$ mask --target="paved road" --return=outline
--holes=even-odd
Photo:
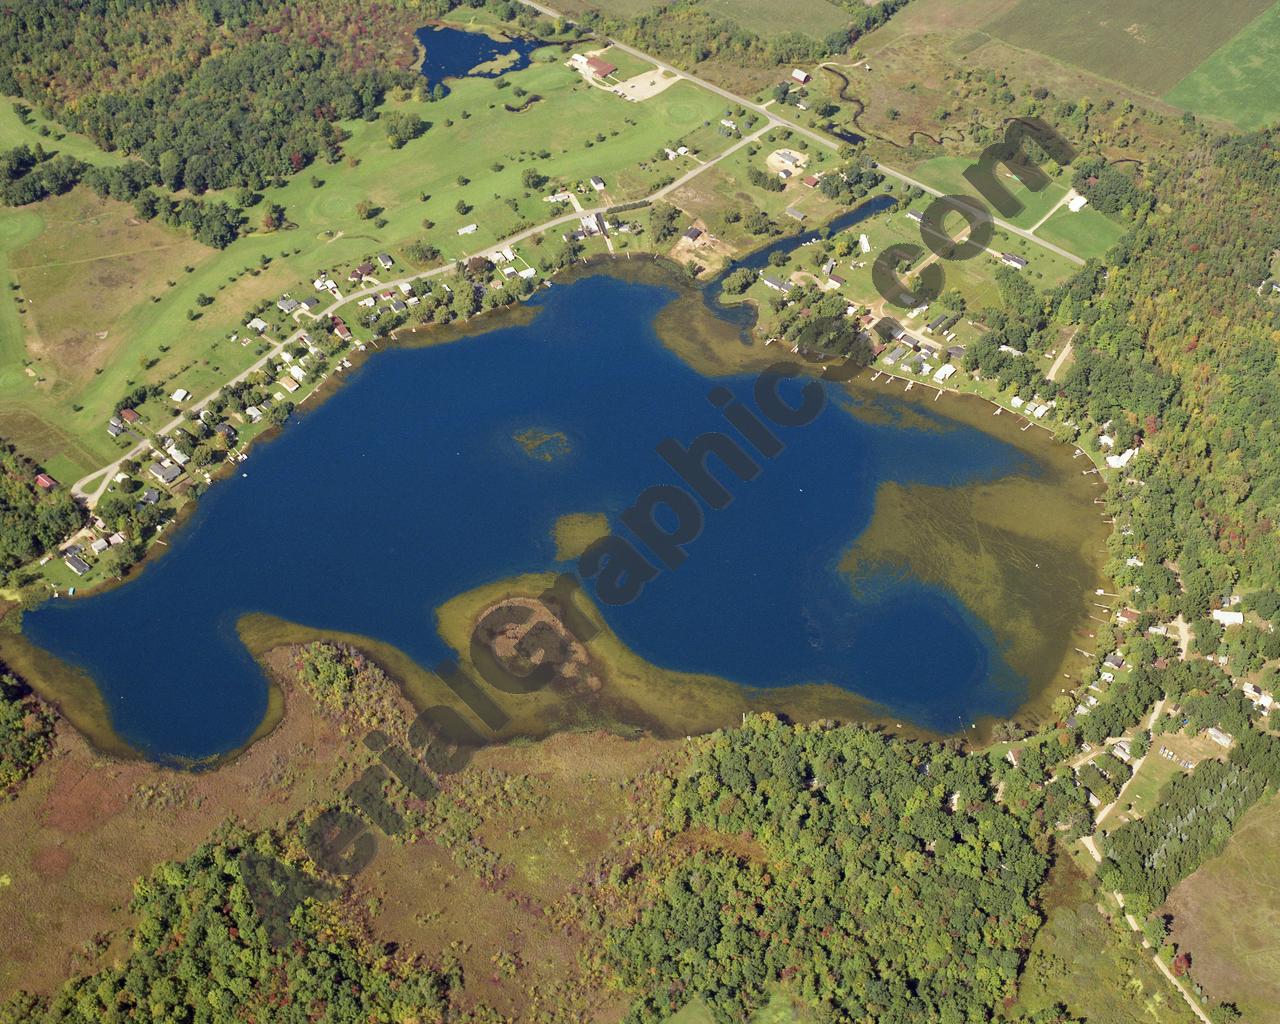
[[[72,485],[72,495],[83,498],[91,509],[107,489],[123,461],[143,456],[155,447],[149,438],[141,441],[112,463],[83,477]],[[297,343],[304,331],[300,329],[272,347],[264,356],[157,430],[155,434],[167,434],[181,425],[189,411],[199,412],[217,397],[226,386],[240,383],[267,365],[287,347]],[[584,217],[606,212],[607,206],[596,206],[556,217],[495,242],[482,250],[457,257],[461,261],[507,246],[512,246],[560,225],[579,221]],[[449,262],[434,269],[384,282],[349,293],[324,308],[314,319],[323,319],[350,303],[400,285],[450,272],[454,269],[454,262]],[[771,123],[744,137],[717,156],[698,165],[649,195],[648,200],[660,199],[681,187],[693,178],[741,148],[752,143],[771,128]]]
[[[842,144],[827,136],[779,117],[764,105],[758,104],[691,73],[675,67],[650,54],[612,38],[611,43],[619,49],[693,83],[738,105],[763,115],[773,124],[788,128],[830,149],[839,149]],[[994,216],[992,221],[1003,230],[1019,236],[1052,252],[1077,265],[1082,265],[1086,262],[1076,255],[1035,235],[1031,231],[1017,227]],[[942,196],[944,193],[886,164],[877,162],[878,169],[885,174],[934,196]],[[535,0],[519,0],[549,17],[571,21],[565,15]],[[985,208],[975,199],[972,204],[985,212]]]

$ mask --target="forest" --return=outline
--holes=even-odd
[[[0,92],[19,96],[68,128],[86,134],[105,149],[137,156],[156,169],[160,182],[170,190],[185,188],[194,193],[231,186],[262,187],[264,182],[294,173],[318,158],[338,160],[343,136],[336,121],[372,115],[390,83],[411,76],[388,63],[359,67],[338,33],[323,33],[312,23],[340,7],[327,2],[305,12],[306,24],[289,20],[288,12],[304,17],[295,7],[245,0],[186,5],[175,0],[118,0],[50,5],[39,0],[18,0],[0,9]],[[228,24],[243,25],[255,17],[255,29],[229,32]]]
[[[0,675],[0,799],[12,793],[52,748],[54,717],[52,710],[42,702],[17,678],[7,672]]]
[[[748,718],[742,729],[703,737],[691,764],[675,781],[667,807],[669,856],[659,864],[639,864],[619,886],[640,909],[608,938],[609,959],[624,981],[641,993],[630,1014],[631,1021],[659,1022],[693,998],[702,999],[719,1022],[741,1021],[766,1001],[769,987],[785,981],[819,1020],[898,1022],[987,1020],[996,1006],[1015,993],[1018,972],[1042,918],[1037,895],[1049,861],[1033,844],[1027,826],[995,801],[982,758],[968,758],[945,746],[892,739],[862,727],[792,726],[767,715]]]
[[[256,879],[252,866],[277,852],[269,835],[253,836],[234,826],[181,862],[161,864],[151,876],[136,882],[131,910],[136,917],[128,956],[114,965],[65,983],[50,999],[20,993],[0,1006],[0,1024],[111,1024],[128,1021],[180,1021],[203,1024],[236,1019],[298,1024],[320,1022],[442,1020],[450,1009],[450,995],[463,980],[455,963],[434,967],[414,958],[389,955],[380,944],[373,944],[332,905],[308,901],[293,912],[291,942],[273,943],[256,909],[249,889]],[[446,1019],[461,1022],[471,1018],[453,1011]]]
[[[0,570],[7,572],[49,552],[85,522],[85,510],[71,498],[69,491],[58,485],[51,491],[42,490],[34,481],[41,469],[0,438]]]

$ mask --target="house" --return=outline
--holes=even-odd
[[[111,437],[118,437],[125,433],[125,427],[117,420],[113,419],[108,424],[107,431]]]
[[[517,276],[523,279],[530,279],[536,276],[536,269],[532,267],[527,267],[520,270]]]
[[[296,392],[299,388],[299,384],[297,380],[290,376],[286,376],[279,379],[280,386],[287,392],[291,394]]]
[[[385,253],[379,253],[376,258],[383,270],[390,270],[394,264],[394,261],[390,255]]]
[[[154,505],[159,501],[161,496],[159,492],[153,488],[147,488],[141,495],[139,505]]]
[[[957,372],[956,367],[950,364],[946,364],[941,367],[934,375],[933,379],[939,383],[944,383]]]
[[[457,234],[460,236],[468,235],[476,232],[477,228],[477,224],[472,223],[457,230]]]
[[[228,444],[234,444],[237,439],[237,433],[234,427],[230,423],[224,422],[218,425],[215,429],[216,433],[226,438]]]
[[[1078,212],[1085,207],[1088,201],[1086,197],[1082,195],[1076,194],[1068,201],[1068,208],[1070,212]]]
[[[799,155],[787,150],[781,150],[776,154],[779,161],[791,167],[797,167],[801,165],[803,161]]]
[[[328,277],[327,272],[323,272],[313,282],[313,288],[317,291],[330,289],[334,287],[334,282]]]
[[[298,301],[286,296],[276,303],[277,308],[286,315],[290,314],[299,308],[301,304]]]
[[[947,348],[947,353],[950,358],[955,360],[964,358],[966,351],[965,347],[960,345],[954,345]]]
[[[310,312],[320,306],[320,300],[314,296],[309,296],[300,303],[301,308],[306,312]]]
[[[254,317],[248,322],[247,327],[259,334],[264,333],[268,328],[268,324],[259,317]]]
[[[586,69],[597,79],[604,79],[614,74],[617,70],[616,66],[597,57],[591,57],[586,60],[585,65]]]
[[[1020,270],[1025,268],[1028,264],[1027,260],[1015,254],[1003,252],[1000,257],[1002,263],[1015,269]]]
[[[109,546],[118,546],[123,544],[126,542],[126,538],[121,532],[117,531],[108,537],[108,542]]]
[[[257,423],[262,417],[262,411],[255,406],[246,406],[243,414],[249,419],[250,423]]]
[[[348,278],[349,282],[357,283],[362,279],[363,275],[357,267],[349,273]]]
[[[361,276],[368,276],[373,274],[375,268],[372,263],[366,261],[358,266],[357,269]]]
[[[171,459],[180,467],[185,465],[191,458],[174,445],[170,444],[165,450]]]
[[[736,122],[731,119],[723,118],[720,121],[720,125],[730,131],[736,131],[737,127]]]
[[[96,554],[100,555],[108,549],[111,543],[105,538],[97,538],[90,546],[91,550]]]
[[[1243,625],[1244,619],[1243,613],[1238,611],[1231,611],[1220,609],[1214,609],[1211,613],[1212,619],[1225,627],[1230,626]]]
[[[786,207],[785,214],[798,222],[803,222],[805,219],[805,214],[793,206]]]
[[[684,234],[684,238],[692,242],[701,237],[702,233],[701,229],[694,227],[690,227]]]
[[[407,308],[406,304],[401,299],[396,299],[392,301],[390,309],[394,312],[404,312]]]
[[[1215,727],[1209,727],[1205,732],[1209,739],[1224,748],[1228,748],[1232,745],[1233,737],[1229,734]]]
[[[790,290],[790,285],[786,284],[775,277],[770,275],[763,275],[761,279],[766,286],[772,289],[785,293]]]
[[[859,245],[860,251],[864,254],[871,252],[871,245],[868,236],[864,233],[859,236]]]
[[[1128,761],[1131,756],[1131,748],[1128,740],[1122,739],[1110,747],[1111,751],[1123,760]]]
[[[1126,625],[1131,625],[1137,622],[1140,617],[1139,611],[1129,608],[1124,608],[1118,612],[1117,617],[1120,622]]]
[[[599,192],[604,190],[606,186],[604,180],[598,176],[592,176],[589,181],[593,189]]]
[[[1117,670],[1125,668],[1125,661],[1122,655],[1118,652],[1113,652],[1105,657],[1103,663]]]
[[[182,402],[188,400],[191,396],[190,392],[182,388],[178,388],[171,396],[172,401],[177,402]]]
[[[791,71],[791,80],[799,84],[808,84],[812,77],[806,72],[798,68]]]
[[[1130,448],[1118,455],[1108,455],[1105,460],[1108,467],[1115,469],[1120,469],[1125,467],[1137,453],[1137,449]]]
[[[828,278],[828,284],[835,288],[839,288],[845,284],[845,279],[837,275],[831,274]]]
[[[351,330],[344,325],[346,324],[339,324],[334,331],[338,338],[344,341],[348,341],[351,340],[352,336]]]
[[[819,180],[816,176],[810,175],[802,178],[802,183],[809,188],[815,188],[819,185]]]
[[[65,558],[64,561],[68,568],[78,576],[83,576],[90,568],[89,564],[77,555],[72,554]]]
[[[943,314],[930,321],[924,328],[926,332],[931,333],[939,327],[946,321],[948,314]]]
[[[47,492],[51,492],[57,488],[58,482],[48,474],[43,472],[35,475],[34,482],[38,487]]]
[[[124,408],[119,411],[119,416],[122,421],[126,423],[136,423],[140,418],[139,414],[131,408]]]
[[[153,462],[149,467],[149,471],[154,478],[165,484],[171,484],[182,474],[182,470],[177,466],[167,462],[163,463],[157,463]]]

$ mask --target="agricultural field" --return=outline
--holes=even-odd
[[[1244,129],[1261,128],[1274,122],[1280,112],[1280,3],[1268,9],[1207,58],[1164,96],[1165,101],[1196,113],[1222,119]]]
[[[1196,0],[1130,0],[1121,6],[1104,0],[1083,0],[1066,6],[1057,0],[1020,0],[1016,7],[984,26],[985,31],[1011,44],[1083,68],[1103,78],[1124,83],[1156,96],[1164,94],[1272,4],[1274,0],[1238,0],[1230,4],[1206,4]]]
[[[347,266],[385,249],[394,253],[415,240],[427,240],[449,261],[478,251],[520,229],[547,220],[554,211],[541,197],[559,187],[582,188],[585,205],[622,202],[642,196],[697,165],[693,158],[654,159],[661,149],[697,132],[703,160],[731,144],[729,138],[701,130],[725,116],[726,101],[684,81],[638,103],[585,84],[558,48],[545,48],[529,68],[497,79],[461,79],[439,103],[395,97],[385,109],[416,113],[430,125],[421,137],[393,150],[379,122],[347,122],[346,160],[340,168],[317,164],[264,195],[263,201],[245,212],[253,225],[268,202],[285,207],[286,230],[253,232],[218,252],[157,224],[130,224],[129,207],[99,202],[83,188],[55,203],[0,211],[0,260],[11,282],[0,316],[0,349],[7,357],[0,378],[0,402],[10,438],[63,479],[74,480],[119,454],[103,427],[127,385],[173,382],[200,397],[255,360],[258,351],[229,340],[256,304],[292,291],[300,299],[317,269]],[[71,230],[82,264],[53,267],[47,253],[66,249]],[[528,169],[551,177],[546,187],[532,190],[521,183]],[[584,183],[598,173],[609,185],[601,196]],[[40,357],[35,379],[25,372],[24,359]],[[355,208],[364,201],[374,208],[367,220]],[[24,315],[14,297],[35,300]],[[457,230],[475,223],[475,233],[460,238]],[[98,336],[108,315],[111,321],[108,337]],[[201,308],[195,299],[202,294],[215,301]]]
[[[1201,867],[1174,889],[1163,909],[1173,917],[1173,939],[1192,956],[1192,976],[1215,999],[1237,1002],[1245,1020],[1254,1024],[1274,1024],[1280,1020],[1280,880],[1280,797],[1272,795],[1248,811],[1242,818],[1223,853]]]

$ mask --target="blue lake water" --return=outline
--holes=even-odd
[[[24,618],[30,640],[87,671],[98,682],[120,736],[152,756],[201,757],[237,748],[251,735],[266,709],[267,682],[234,630],[241,614],[261,611],[309,626],[366,634],[397,646],[428,667],[449,654],[432,623],[436,606],[483,583],[555,567],[553,523],[565,513],[604,511],[614,520],[647,486],[681,481],[654,450],[668,436],[687,444],[704,431],[728,429],[706,392],[724,383],[751,406],[753,377],[712,380],[693,370],[658,340],[652,319],[674,296],[672,289],[598,275],[539,293],[535,320],[450,344],[379,352],[335,395],[253,453],[240,474],[211,488],[186,526],[169,537],[170,550],[136,580],[97,597],[50,603]],[[660,574],[632,604],[602,610],[622,641],[655,664],[767,687],[824,680],[854,690],[927,727],[950,731],[983,714],[1008,715],[1026,698],[1026,683],[1007,665],[989,628],[946,591],[909,577],[875,574],[851,587],[836,563],[871,518],[877,486],[884,481],[953,485],[1039,472],[1035,460],[988,434],[941,418],[936,427],[909,428],[882,416],[861,416],[834,387],[826,409],[806,428],[776,429],[787,447],[750,483],[722,474],[735,500],[723,511],[710,511],[683,567]],[[530,457],[514,437],[529,429],[562,433],[569,443],[551,460]],[[800,384],[789,380],[783,392],[794,401]]]
[[[470,32],[454,28],[426,26],[416,32],[415,37],[423,46],[425,54],[419,69],[431,87],[444,83],[447,79],[471,76],[475,68],[513,52],[517,54],[516,60],[502,72],[480,72],[475,77],[497,77],[501,73],[516,71],[528,66],[531,54],[544,44],[537,40],[519,37],[498,40],[480,32]]]

